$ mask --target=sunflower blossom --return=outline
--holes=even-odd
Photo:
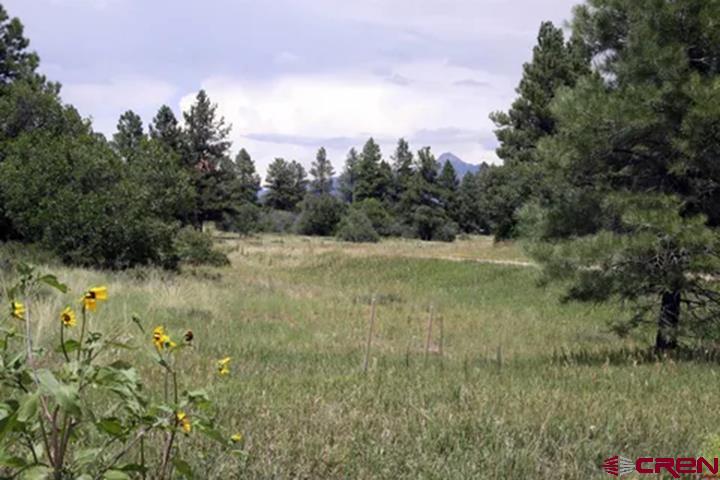
[[[82,300],[85,309],[91,311],[95,311],[97,307],[97,302],[107,300],[108,294],[107,287],[102,286],[92,288],[86,292]]]
[[[176,416],[178,423],[181,427],[184,433],[189,434],[192,429],[192,425],[188,417],[184,411],[177,411]]]
[[[60,316],[61,321],[64,327],[68,328],[72,327],[76,325],[76,316],[74,312],[70,307],[66,307],[62,312]]]
[[[173,348],[177,346],[175,342],[171,340],[169,336],[165,331],[163,326],[157,326],[153,331],[153,335],[152,337],[153,343],[158,351],[162,350],[166,348]]]
[[[13,301],[12,303],[11,301],[11,313],[13,317],[19,320],[24,320],[24,318],[26,311],[25,307],[22,303]]]
[[[229,364],[231,360],[231,357],[225,357],[225,358],[218,360],[217,363],[218,371],[219,375],[224,376],[229,374],[230,373]]]
[[[242,433],[235,433],[230,437],[232,442],[234,443],[238,443],[242,441],[243,440],[243,436]]]

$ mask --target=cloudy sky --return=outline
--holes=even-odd
[[[205,88],[232,127],[233,150],[245,147],[255,159],[261,173],[273,158],[280,156],[309,165],[318,147],[324,144],[338,170],[350,146],[360,147],[369,136],[376,137],[388,157],[398,136],[406,136],[414,150],[429,144],[437,154],[449,151],[472,163],[496,161],[494,136],[488,114],[511,104],[524,62],[530,58],[540,21],[551,20],[560,26],[570,16],[573,0],[70,0],[2,0],[10,14],[21,18],[34,48],[41,56],[43,73],[63,84],[63,99],[77,106],[83,115],[93,117],[96,130],[111,135],[121,112],[132,108],[148,123],[162,103],[170,105],[179,116],[200,88]]]

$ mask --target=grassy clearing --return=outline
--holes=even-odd
[[[473,238],[448,244],[390,241],[374,245],[348,245],[325,239],[265,236],[251,239],[224,239],[221,246],[229,252],[233,266],[221,269],[197,269],[177,276],[154,271],[111,273],[52,267],[77,293],[90,284],[107,283],[113,298],[97,321],[120,335],[135,335],[129,315],[139,313],[150,327],[161,323],[178,335],[188,327],[196,333],[196,348],[184,356],[187,384],[204,384],[211,378],[213,397],[220,403],[225,430],[245,433],[247,457],[240,463],[217,457],[203,444],[184,447],[193,464],[207,466],[204,476],[219,478],[511,478],[605,478],[598,465],[610,455],[699,455],[707,436],[720,430],[714,425],[718,381],[715,366],[694,362],[645,363],[611,356],[611,352],[646,344],[642,336],[621,342],[607,332],[606,322],[622,312],[609,307],[559,303],[559,289],[538,287],[536,269],[456,260],[527,260],[512,244],[494,245],[488,238]],[[423,358],[428,305],[444,320],[444,357]],[[360,373],[371,296],[378,298],[378,314],[369,375]],[[67,298],[48,297],[36,306],[35,313],[52,320]],[[233,356],[233,373],[228,380],[213,376],[214,358]],[[147,378],[155,371],[149,353],[137,352]],[[55,324],[44,323],[38,331],[45,342],[55,333]],[[571,353],[557,361],[558,352]],[[149,338],[136,340],[149,346]],[[502,366],[496,359],[502,350]]]

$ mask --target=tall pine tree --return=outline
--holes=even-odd
[[[312,193],[317,195],[330,194],[332,187],[332,178],[334,174],[334,170],[330,161],[328,160],[326,151],[324,147],[322,147],[317,151],[316,159],[313,163],[310,172],[313,178],[310,184]]]
[[[200,90],[193,105],[184,115],[186,125],[187,149],[184,159],[184,163],[192,173],[198,201],[193,222],[196,227],[201,229],[203,222],[210,220],[219,220],[227,207],[228,197],[227,193],[232,187],[227,184],[233,181],[232,175],[228,174],[229,168],[220,168],[221,163],[228,165],[228,156],[231,143],[228,139],[230,127],[225,125],[225,120],[217,114],[217,105],[213,104],[204,90]]]
[[[559,194],[550,205],[525,208],[528,231],[539,240],[535,255],[545,266],[546,275],[572,282],[569,297],[591,301],[618,299],[635,306],[634,315],[615,324],[620,334],[644,325],[655,331],[657,350],[677,348],[684,336],[717,340],[720,317],[720,297],[715,279],[720,271],[720,217],[717,206],[720,201],[720,169],[716,168],[720,142],[720,50],[717,46],[720,5],[702,0],[659,2],[651,0],[596,0],[576,9],[573,30],[597,60],[597,75],[585,77],[574,88],[563,90],[550,107],[558,133],[541,141],[538,150],[546,167],[560,173]]]
[[[339,187],[343,200],[348,203],[353,203],[355,196],[355,190],[357,182],[359,157],[355,148],[351,148],[347,155],[343,171],[339,179]]]

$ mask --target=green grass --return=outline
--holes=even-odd
[[[299,237],[263,237],[244,240],[225,240],[222,247],[230,252],[231,268],[200,269],[173,276],[154,271],[111,273],[54,267],[76,292],[96,283],[108,283],[112,297],[96,320],[107,328],[134,335],[129,315],[139,312],[149,327],[162,323],[178,337],[188,327],[196,333],[196,347],[181,358],[185,386],[209,384],[221,411],[221,424],[227,432],[241,431],[246,436],[244,461],[217,458],[209,445],[191,437],[184,447],[186,458],[216,478],[489,478],[607,478],[598,465],[609,455],[695,456],[704,451],[706,438],[719,430],[715,423],[718,378],[714,364],[698,362],[649,362],[621,353],[646,344],[646,335],[622,341],[607,332],[607,323],[622,312],[608,306],[561,304],[559,287],[539,287],[535,268],[481,263],[473,260],[527,260],[513,244],[494,245],[486,238],[474,238],[447,245],[396,240],[368,246]],[[429,305],[444,324],[444,356],[423,354]],[[377,297],[377,320],[368,375],[361,373],[371,297]],[[50,319],[39,328],[41,341],[51,341],[53,314],[67,299],[47,298],[36,308]],[[214,360],[225,355],[233,356],[232,375],[225,380],[213,376]],[[146,379],[156,371],[148,351],[137,355]]]

